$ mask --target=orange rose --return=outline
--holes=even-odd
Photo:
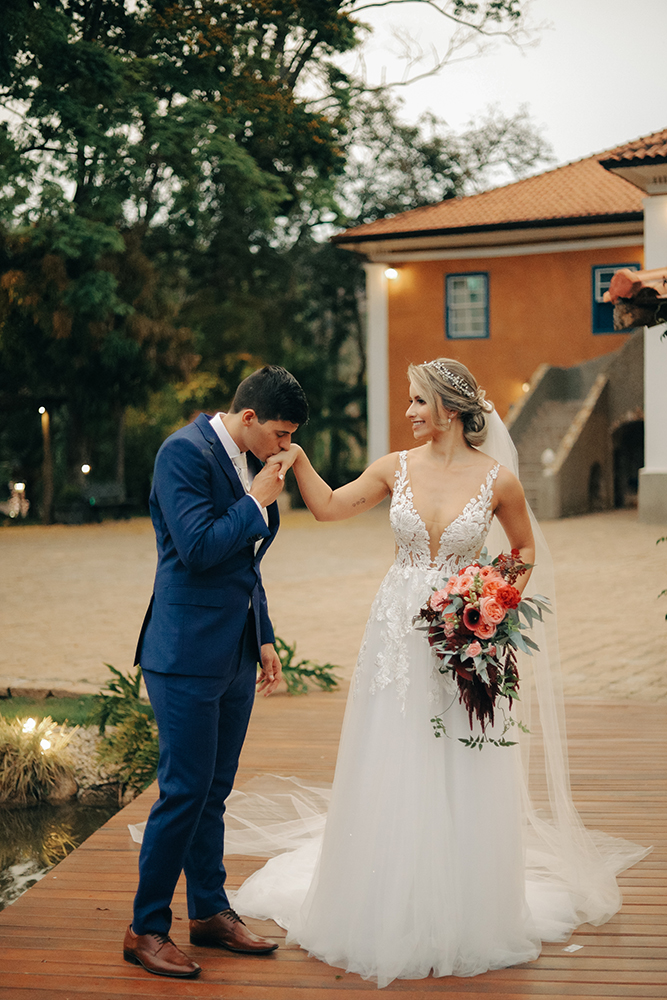
[[[480,610],[483,620],[489,624],[497,625],[502,622],[506,615],[506,610],[498,601],[494,596],[483,596],[480,600]]]
[[[473,630],[474,634],[481,639],[487,639],[491,638],[496,634],[497,628],[495,624],[489,623],[480,618],[480,620]]]

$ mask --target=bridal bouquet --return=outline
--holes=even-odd
[[[491,561],[484,549],[478,560],[449,578],[442,589],[436,590],[414,619],[414,624],[427,633],[429,643],[441,661],[439,672],[452,675],[458,685],[459,701],[467,708],[471,729],[476,716],[483,734],[460,741],[469,746],[481,747],[485,742],[500,746],[514,746],[515,741],[506,740],[505,735],[513,724],[526,731],[525,727],[510,717],[506,718],[504,730],[498,739],[488,737],[485,730],[488,724],[493,725],[497,698],[506,698],[511,711],[513,699],[518,700],[519,679],[516,650],[532,655],[539,647],[526,633],[535,620],[542,621],[544,612],[550,610],[548,599],[539,595],[523,599],[514,584],[531,566],[523,562],[516,548],[508,555],[502,553]],[[431,719],[436,736],[447,735],[441,716]]]

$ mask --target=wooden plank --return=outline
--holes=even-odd
[[[375,984],[325,966],[296,947],[283,945],[273,956],[251,957],[190,947],[187,943],[187,915],[182,881],[175,897],[173,937],[205,967],[199,980],[177,981],[151,976],[123,961],[121,946],[135,891],[138,849],[128,834],[127,823],[144,819],[156,792],[152,788],[111,820],[57,868],[0,915],[0,1000],[124,1000],[128,997],[211,998],[230,1000],[330,1000],[333,991],[353,1000],[377,991]],[[656,846],[652,854],[620,878],[624,893],[624,908],[600,929],[584,924],[571,939],[584,947],[578,953],[565,953],[561,944],[547,944],[536,962],[467,979],[453,977],[395,982],[382,991],[413,999],[434,991],[461,1000],[501,997],[505,1000],[550,997],[584,1000],[591,997],[652,999],[667,996],[667,815],[664,800],[667,748],[660,705],[622,705],[580,700],[568,706],[573,796],[584,818],[598,828]],[[300,775],[313,780],[331,780],[344,704],[344,694],[313,693],[306,698],[259,700],[241,763],[239,784],[264,770],[268,758],[275,773]],[[229,883],[236,886],[262,863],[258,858],[228,858]],[[250,926],[284,940],[283,930],[250,920]]]

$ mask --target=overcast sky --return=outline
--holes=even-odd
[[[548,23],[536,32],[539,44],[521,50],[506,43],[497,44],[495,51],[470,60],[453,63],[434,76],[398,90],[406,101],[405,118],[412,121],[429,108],[458,130],[492,103],[497,103],[506,114],[516,111],[524,103],[551,143],[558,163],[570,161],[667,127],[667,46],[667,0],[532,0],[529,19],[536,25]],[[395,35],[414,37],[429,58],[432,44],[440,53],[447,47],[447,22],[421,4],[409,2],[364,12],[361,18],[375,28],[365,48],[365,63],[369,82],[380,82],[383,71],[387,81],[400,77],[403,70],[398,54],[402,45]]]

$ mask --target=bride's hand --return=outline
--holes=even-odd
[[[294,464],[302,450],[299,445],[292,443],[288,450],[279,452],[278,454],[270,456],[267,460],[266,465],[279,466],[279,478],[284,478],[286,472]]]

